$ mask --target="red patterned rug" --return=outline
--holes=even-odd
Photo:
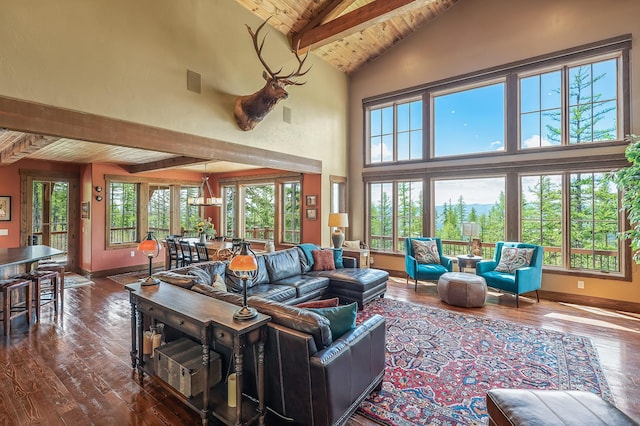
[[[488,423],[485,401],[487,391],[494,388],[510,388],[580,390],[592,392],[611,402],[613,398],[598,360],[597,353],[589,338],[492,319],[388,299],[378,299],[365,306],[359,317],[359,321],[373,314],[381,314],[386,318],[387,336],[386,372],[381,392],[372,393],[358,409],[359,413],[377,422],[387,425],[483,425]]]

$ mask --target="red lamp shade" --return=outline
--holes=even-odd
[[[146,239],[139,243],[137,250],[142,251],[146,256],[150,256],[154,257],[158,255],[159,244],[157,240],[153,239]]]

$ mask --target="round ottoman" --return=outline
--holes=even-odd
[[[461,272],[449,272],[442,275],[439,279],[437,287],[439,297],[445,303],[461,307],[480,307],[484,306],[487,292],[487,286],[484,278],[473,274]]]

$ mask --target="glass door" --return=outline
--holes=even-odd
[[[68,252],[69,238],[69,183],[64,181],[51,181],[33,180],[32,195],[31,235],[29,244],[43,244],[63,251],[65,254],[60,256],[65,258]]]

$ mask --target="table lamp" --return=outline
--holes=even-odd
[[[144,255],[148,257],[149,261],[149,275],[146,279],[142,281],[141,285],[147,286],[159,284],[159,279],[152,277],[152,263],[153,259],[159,255],[160,249],[160,244],[154,236],[152,231],[148,231],[148,234],[145,240],[141,241],[137,248],[138,251],[142,251]]]
[[[341,248],[345,238],[344,234],[341,229],[349,226],[347,213],[329,213],[328,227],[336,227],[332,235],[332,240],[334,248]]]
[[[468,257],[473,257],[472,248],[472,238],[479,235],[479,224],[472,222],[462,223],[462,233],[463,237],[469,237],[468,248]]]
[[[247,280],[256,278],[258,271],[258,267],[257,260],[253,251],[249,247],[251,243],[244,241],[241,244],[240,253],[235,255],[232,259],[228,267],[234,274],[234,275],[243,281],[243,306],[234,313],[233,318],[239,320],[248,320],[257,316],[257,312],[256,309],[249,307],[247,301]]]

